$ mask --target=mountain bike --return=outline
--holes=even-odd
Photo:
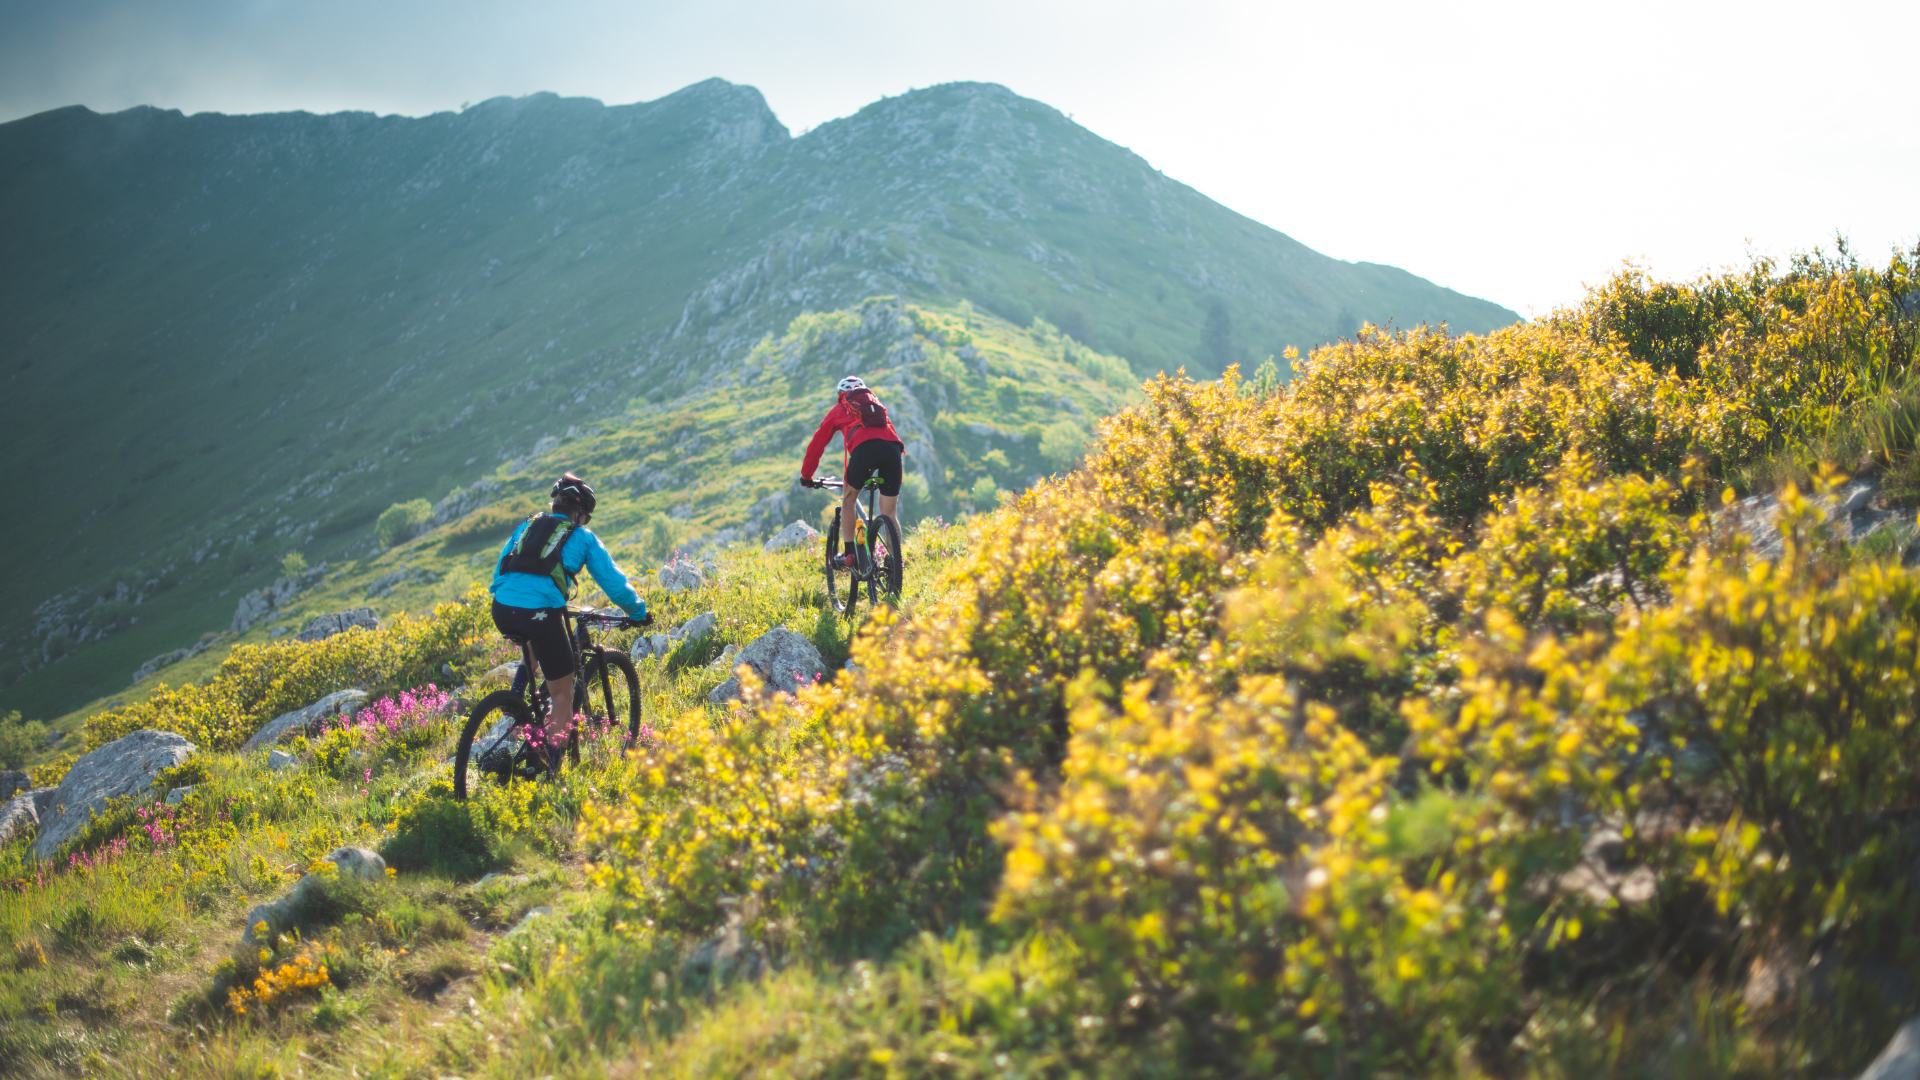
[[[871,603],[897,603],[903,584],[903,552],[898,524],[891,516],[877,513],[875,507],[882,478],[876,475],[869,478],[863,488],[866,498],[864,506],[856,500],[856,530],[855,543],[858,565],[851,568],[836,566],[836,557],[840,552],[841,515],[836,507],[825,541],[825,572],[829,602],[834,609],[852,617],[863,583]],[[846,486],[843,480],[824,478],[814,483],[817,487],[842,493]]]
[[[482,783],[508,784],[535,781],[556,776],[563,756],[578,768],[582,744],[604,744],[616,738],[622,750],[632,745],[639,735],[641,708],[637,672],[627,653],[593,641],[594,630],[651,626],[652,617],[636,621],[623,614],[571,608],[564,611],[576,672],[573,727],[563,753],[550,752],[551,739],[543,726],[552,700],[544,679],[538,678],[531,644],[524,636],[507,636],[521,647],[521,659],[512,688],[487,695],[473,709],[460,736],[454,759],[454,794],[463,800]]]

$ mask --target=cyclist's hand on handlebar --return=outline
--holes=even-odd
[[[809,475],[802,474],[799,479],[800,485],[804,488],[816,488],[820,486],[819,482]]]

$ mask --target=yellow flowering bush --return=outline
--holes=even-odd
[[[426,618],[400,614],[378,629],[352,631],[314,642],[286,641],[236,646],[208,681],[187,687],[156,686],[144,699],[88,717],[82,730],[89,749],[146,727],[177,732],[204,749],[229,749],[239,746],[263,724],[283,712],[302,707],[344,687],[401,689],[433,680],[442,664],[495,637],[483,589],[477,586],[462,601],[441,604]]]
[[[981,518],[940,604],[904,624],[877,617],[854,643],[857,672],[786,699],[749,694],[721,717],[689,714],[623,764],[612,793],[583,807],[581,830],[616,933],[688,946],[732,922],[771,958],[874,956],[915,933],[980,932],[991,949],[937,1011],[941,1055],[1046,1046],[1062,1071],[1100,1072],[1125,1059],[1184,1074],[1679,1073],[1712,1056],[1700,1029],[1738,1029],[1745,1068],[1844,1070],[1920,998],[1861,965],[1919,960],[1902,925],[1916,905],[1920,581],[1911,569],[1838,551],[1811,499],[1781,494],[1785,554],[1768,563],[1712,519],[1701,498],[1777,451],[1798,453],[1907,384],[1920,336],[1913,258],[1866,270],[1844,255],[1675,286],[1623,274],[1575,309],[1482,337],[1372,330],[1315,352],[1282,389],[1156,378],[1139,406],[1105,422],[1086,465]],[[1822,968],[1831,1001],[1802,990],[1786,1026],[1761,1030],[1737,1006],[1750,963],[1782,950]],[[993,1002],[990,1033],[951,1001]],[[934,1060],[876,1046],[862,1061]],[[1011,969],[1046,973],[1009,989]]]
[[[278,965],[263,969],[247,986],[228,989],[226,1006],[236,1018],[265,1011],[309,992],[315,993],[330,985],[329,969],[323,953],[306,948]]]

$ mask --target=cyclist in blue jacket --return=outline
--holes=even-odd
[[[491,585],[493,621],[504,635],[527,638],[551,695],[550,711],[544,725],[556,754],[571,735],[575,663],[565,627],[564,611],[579,573],[584,567],[609,598],[635,620],[645,620],[647,607],[597,536],[586,527],[597,502],[593,490],[582,479],[567,471],[551,488],[550,513],[534,515],[515,529],[503,546]]]

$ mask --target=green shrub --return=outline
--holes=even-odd
[[[432,515],[432,505],[426,499],[416,499],[411,501],[394,504],[380,514],[375,524],[376,538],[382,548],[390,548],[411,538],[423,530]]]
[[[10,710],[0,715],[0,769],[24,769],[43,753],[48,743],[48,728],[44,722],[24,720],[19,710]]]

